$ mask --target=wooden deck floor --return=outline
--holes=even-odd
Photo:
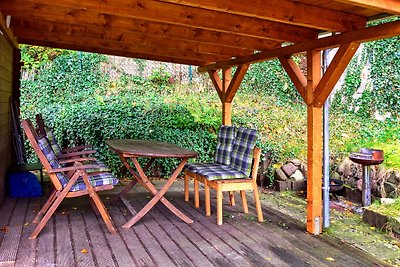
[[[111,205],[107,203],[107,194],[102,196],[119,231],[118,235],[110,235],[101,219],[94,214],[86,198],[69,199],[64,202],[36,240],[29,240],[28,237],[34,226],[31,222],[36,212],[40,207],[42,198],[18,199],[7,198],[0,210],[1,243],[0,248],[0,266],[180,266],[352,266],[379,266],[379,264],[361,252],[325,242],[322,238],[309,235],[304,232],[304,228],[295,224],[275,211],[263,209],[266,222],[258,223],[255,219],[253,206],[251,206],[249,215],[242,214],[240,201],[235,207],[224,206],[225,217],[223,226],[216,226],[216,216],[206,217],[202,208],[196,210],[191,202],[187,203],[183,202],[183,192],[169,192],[168,198],[195,221],[192,225],[186,225],[160,204],[129,230],[121,228],[130,215],[122,203]],[[142,207],[151,195],[143,193],[128,194],[131,204],[137,207]],[[215,205],[211,208],[215,215]]]

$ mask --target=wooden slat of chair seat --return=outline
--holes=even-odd
[[[116,230],[110,217],[102,201],[96,192],[98,191],[107,190],[114,188],[113,184],[98,186],[92,186],[89,177],[98,173],[87,173],[85,169],[96,167],[98,165],[84,165],[78,161],[78,165],[65,167],[58,169],[53,169],[48,160],[40,148],[38,143],[39,137],[30,120],[22,120],[22,126],[35,152],[39,158],[45,169],[48,173],[51,181],[53,183],[54,189],[46,203],[41,209],[34,220],[34,222],[38,224],[32,233],[30,239],[36,238],[60,204],[64,198],[77,197],[87,195],[91,198],[91,204],[96,213],[99,213],[103,219],[110,233],[115,234]],[[73,192],[69,192],[73,185],[77,182],[78,178],[82,178],[83,182],[85,183],[86,189]],[[69,179],[68,183],[63,187],[56,174],[62,171]]]
[[[248,213],[247,198],[246,200],[245,190],[253,190],[254,199],[256,207],[256,211],[258,219],[261,223],[264,220],[263,217],[259,195],[256,181],[260,159],[261,153],[261,148],[255,147],[253,151],[253,162],[251,176],[247,179],[235,179],[217,180],[213,180],[209,181],[204,177],[198,174],[194,174],[194,185],[195,203],[196,209],[199,205],[199,193],[198,186],[199,182],[203,183],[205,188],[205,203],[206,215],[209,216],[211,215],[210,192],[210,188],[217,190],[217,224],[222,226],[222,192],[240,191],[241,196],[243,205],[243,209],[245,213]]]

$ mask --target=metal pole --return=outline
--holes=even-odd
[[[329,194],[330,189],[329,184],[329,170],[330,168],[329,163],[330,159],[329,142],[329,104],[330,100],[328,96],[328,99],[324,102],[323,113],[323,188],[322,186],[323,192],[323,228],[329,228],[330,224],[330,214],[329,201],[330,203]],[[324,74],[328,66],[328,51],[324,49],[323,56],[323,72]]]
[[[192,71],[192,67],[193,66],[189,65],[189,84],[192,84],[193,75]]]
[[[371,204],[371,195],[370,176],[370,172],[371,168],[370,165],[364,165],[363,168],[363,175],[364,179],[362,189],[362,200],[364,208],[366,206],[372,205]]]

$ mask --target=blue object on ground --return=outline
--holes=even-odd
[[[42,196],[42,188],[36,176],[32,173],[28,171],[22,172],[15,172],[9,173],[8,178],[9,189],[9,193],[11,197],[38,197]]]

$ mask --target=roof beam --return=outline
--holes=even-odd
[[[148,35],[144,33],[129,33],[117,30],[110,31],[95,27],[88,27],[59,23],[55,23],[47,21],[29,20],[30,21],[18,20],[13,24],[13,28],[16,34],[29,31],[34,32],[41,32],[45,34],[55,34],[71,36],[77,38],[84,38],[89,37],[102,40],[117,41],[122,43],[137,44],[152,47],[160,47],[160,44],[171,49],[182,50],[190,52],[197,52],[207,54],[230,56],[248,55],[253,52],[252,50],[220,46],[216,44],[206,44],[193,41],[167,38],[162,36]]]
[[[142,33],[170,38],[185,40],[192,40],[208,44],[216,44],[223,46],[237,48],[245,47],[251,50],[256,50],[260,51],[280,47],[280,43],[265,39],[257,38],[234,34],[220,32],[197,28],[192,28],[179,25],[165,24],[158,22],[145,21],[140,19],[124,18],[113,16],[100,17],[95,15],[88,17],[81,16],[74,19],[70,17],[65,17],[61,14],[55,13],[62,17],[62,22],[81,27],[93,29],[97,28],[106,30],[119,31],[129,33]],[[25,14],[14,14],[11,25],[20,20],[25,20],[29,21],[33,20],[50,22],[51,17],[49,17],[45,14],[36,13],[33,15],[29,12]],[[54,15],[53,16],[53,24],[55,22]]]
[[[113,50],[118,50],[135,53],[169,57],[175,57],[179,59],[187,59],[202,62],[214,62],[229,57],[225,56],[204,54],[196,52],[181,51],[165,48],[161,46],[155,47],[150,47],[133,43],[122,43],[117,41],[101,40],[89,37],[84,37],[74,38],[76,37],[60,34],[55,34],[39,32],[25,31],[19,31],[18,33],[22,35],[21,40],[27,41],[30,40],[35,40],[38,44],[40,41],[45,42],[51,42],[69,44],[70,49],[76,45],[84,46],[88,44],[91,47],[96,47]]]
[[[74,44],[74,50],[79,51],[89,52],[110,55],[142,59],[158,61],[171,63],[191,65],[198,66],[204,64],[204,62],[195,60],[179,58],[149,54],[131,52],[129,51],[125,51],[115,50],[107,48],[103,48],[86,44],[87,45]],[[59,42],[49,41],[45,41],[21,38],[20,41],[22,44],[26,44],[40,46],[50,47],[71,50],[71,45]]]
[[[387,23],[354,31],[331,36],[312,41],[308,41],[284,47],[262,52],[247,56],[241,57],[204,66],[198,68],[201,73],[210,70],[215,70],[225,68],[242,64],[259,62],[281,57],[285,57],[307,51],[316,50],[323,50],[329,48],[336,47],[341,44],[355,42],[367,42],[396,36],[400,36],[400,21],[396,21]]]
[[[254,18],[214,11],[210,11],[202,9],[167,3],[157,2],[149,0],[142,0],[133,5],[131,1],[125,0],[122,1],[112,0],[105,2],[101,1],[75,0],[53,1],[55,0],[3,0],[0,5],[0,9],[11,14],[20,13],[28,14],[34,17],[40,14],[44,15],[49,19],[57,21],[61,18],[64,20],[71,19],[75,22],[84,17],[90,20],[97,17],[103,20],[102,26],[106,25],[110,16],[111,15],[129,18],[134,18],[204,29],[272,40],[283,42],[299,42],[316,38],[317,30],[313,29]]]
[[[362,7],[370,9],[378,10],[386,13],[393,14],[400,14],[400,1],[396,0],[336,0],[336,1],[348,4]]]
[[[355,15],[347,13],[291,1],[285,0],[270,0],[267,2],[260,0],[252,1],[250,5],[247,1],[237,0],[225,1],[227,0],[204,0],[200,1],[192,0],[159,0],[157,1],[179,4],[233,14],[247,16],[284,23],[303,26],[327,31],[340,32],[348,31],[365,27],[366,21],[365,17]]]

